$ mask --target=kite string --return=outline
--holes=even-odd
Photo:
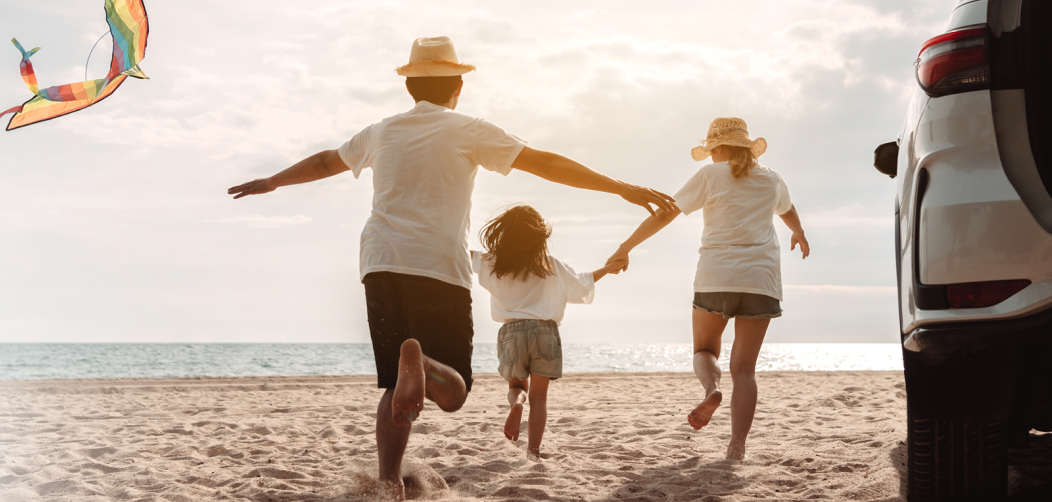
[[[96,41],[88,55],[85,65],[85,73],[84,80],[87,81],[88,63],[90,62],[90,58],[97,44],[110,32],[106,32]]]

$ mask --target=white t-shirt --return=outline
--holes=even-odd
[[[363,169],[370,167],[374,170],[372,211],[361,234],[360,275],[383,271],[428,277],[471,289],[471,265],[467,247],[471,198],[478,165],[506,176],[524,146],[524,142],[488,121],[473,117],[421,100],[410,111],[387,118],[364,129],[340,147],[338,153],[357,179]]]
[[[674,196],[676,206],[686,215],[703,208],[704,225],[698,265],[694,285],[694,292],[740,292],[766,295],[781,301],[780,249],[774,227],[773,216],[784,214],[791,209],[792,204],[787,186],[778,173],[759,164],[751,168],[749,175],[735,178],[727,161],[703,166]]]
[[[472,251],[472,270],[479,275],[479,284],[491,293],[491,312],[493,320],[502,323],[514,320],[528,319],[551,320],[561,325],[567,303],[590,304],[594,298],[594,277],[592,272],[576,273],[571,267],[552,257],[553,274],[543,278],[530,274],[526,280],[514,279],[509,274],[499,279],[493,274],[493,260],[479,251]]]

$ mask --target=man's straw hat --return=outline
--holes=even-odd
[[[694,160],[699,161],[706,159],[714,148],[721,145],[744,147],[751,149],[754,157],[759,157],[766,151],[767,143],[764,138],[758,138],[750,141],[747,125],[743,119],[730,117],[721,117],[712,121],[706,138],[701,145],[692,149],[691,154]]]
[[[454,46],[450,39],[446,35],[432,38],[426,37],[416,39],[413,43],[410,56],[409,63],[396,69],[398,75],[409,77],[433,77],[456,76],[475,70],[475,66],[459,62]]]

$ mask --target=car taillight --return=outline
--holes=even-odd
[[[984,27],[951,32],[930,39],[923,46],[915,63],[918,82],[928,95],[935,97],[985,88],[989,88],[990,76],[988,50],[989,30]]]
[[[1023,289],[1032,282],[1028,280],[1007,280],[1005,281],[995,281],[955,284],[947,286],[947,297],[950,308],[978,308],[991,306],[1001,302]]]

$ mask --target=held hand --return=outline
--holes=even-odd
[[[620,195],[627,201],[633,204],[639,205],[647,209],[650,214],[656,216],[655,212],[651,206],[652,203],[664,211],[671,212],[675,211],[674,200],[672,197],[660,192],[645,187],[624,183],[624,188]]]
[[[616,275],[625,269],[627,269],[628,261],[626,260],[619,260],[607,263],[602,269],[605,273],[610,274]]]
[[[796,246],[799,245],[803,255],[803,259],[806,259],[809,255],[809,245],[807,240],[803,233],[793,233],[791,239],[791,250],[795,250]]]
[[[622,251],[620,249],[616,252],[607,260],[606,265],[609,266],[613,264],[617,264],[618,272],[612,272],[615,273],[619,273],[621,271],[627,271],[629,263],[629,256],[628,252]]]
[[[228,194],[235,195],[234,199],[241,198],[250,195],[256,195],[268,193],[275,190],[278,187],[274,186],[270,178],[263,178],[254,180],[228,189]]]

